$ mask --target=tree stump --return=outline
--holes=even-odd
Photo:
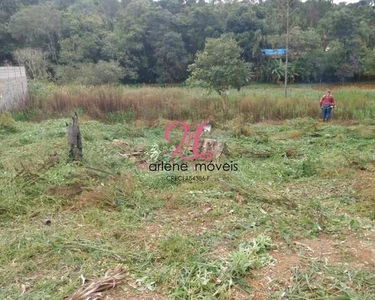
[[[226,143],[224,142],[218,141],[214,139],[206,138],[205,138],[201,140],[200,139],[198,147],[200,153],[204,153],[211,152],[212,154],[212,159],[218,160],[222,154],[228,154],[228,148]]]
[[[72,118],[73,122],[72,124],[66,124],[67,133],[68,145],[68,156],[69,160],[77,161],[81,161],[83,156],[82,146],[82,142],[80,130],[78,116],[76,112],[75,114]]]

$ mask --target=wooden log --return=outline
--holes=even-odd
[[[66,124],[67,133],[68,145],[68,156],[70,160],[77,161],[81,161],[83,156],[82,146],[82,142],[80,130],[78,116],[76,112],[75,114],[72,118],[73,122],[72,124]]]

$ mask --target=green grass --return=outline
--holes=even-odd
[[[144,124],[126,124],[116,119],[110,125],[82,117],[81,128],[83,136],[84,158],[82,164],[68,162],[64,118],[49,120],[38,123],[23,121],[7,121],[15,130],[0,130],[0,217],[0,299],[64,299],[80,287],[80,274],[90,279],[100,278],[109,269],[121,263],[127,266],[129,278],[114,291],[114,299],[128,299],[131,292],[141,299],[147,292],[167,299],[248,299],[253,295],[263,295],[264,299],[277,299],[283,295],[287,299],[371,299],[375,293],[374,255],[371,251],[375,245],[374,219],[375,163],[374,148],[375,126],[368,122],[324,124],[315,119],[301,118],[274,123],[256,123],[235,119],[215,124],[211,137],[227,141],[230,152],[221,162],[235,161],[241,169],[237,172],[211,172],[209,181],[173,182],[166,180],[166,174],[137,171],[134,160],[120,155],[141,148],[147,153],[139,159],[151,159],[151,153],[158,151],[159,160],[168,157],[169,149],[163,140],[164,123],[149,127]],[[262,288],[253,282],[264,279],[271,275],[273,282]],[[320,251],[320,247],[327,247],[327,241],[333,242],[331,248]],[[46,217],[52,220],[51,227],[44,224]],[[128,142],[120,145],[113,143],[115,139]],[[292,263],[286,263],[291,256],[297,259]],[[281,272],[267,272],[271,267]]]

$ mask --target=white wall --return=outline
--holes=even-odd
[[[19,106],[23,104],[25,100],[27,93],[27,80],[25,71],[25,67],[0,67],[0,111],[5,111]]]

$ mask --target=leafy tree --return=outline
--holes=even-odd
[[[155,75],[155,70],[151,68],[152,62],[152,50],[148,41],[148,36],[150,28],[149,24],[153,21],[152,14],[155,16],[159,11],[153,12],[154,4],[148,0],[131,0],[117,15],[118,21],[115,25],[114,31],[105,38],[104,45],[102,50],[103,56],[107,59],[111,59],[118,60],[123,68],[127,70],[125,79],[128,81],[133,81],[150,82],[154,81]]]
[[[168,10],[169,11],[173,14],[176,14],[181,12],[184,8],[184,0],[159,0],[160,4],[163,8]]]
[[[359,71],[359,61],[350,50],[346,48],[345,44],[336,40],[329,43],[327,47],[325,53],[326,59],[325,64],[325,68],[324,81],[330,81],[339,80],[343,81],[354,77],[355,73]]]
[[[217,39],[211,38],[207,39],[205,47],[203,51],[198,52],[194,63],[189,66],[190,77],[189,78],[189,83],[196,83],[214,90],[220,94],[232,87],[239,89],[248,83],[252,75],[251,64],[246,62],[241,58],[242,50],[231,36],[225,35]],[[225,103],[223,100],[223,107],[225,110]]]
[[[342,42],[344,42],[354,37],[357,33],[357,23],[352,13],[348,8],[345,7],[336,11],[329,15],[321,21],[324,27],[324,31],[327,33],[329,38],[337,39]]]
[[[281,59],[269,59],[263,66],[263,75],[265,78],[267,82],[280,83],[282,78],[283,78],[285,70],[285,66]]]
[[[64,84],[69,83],[77,83],[87,85],[109,84],[113,84],[118,83],[123,76],[123,71],[121,67],[118,62],[112,61],[108,62],[102,61],[97,62],[99,63],[81,63],[74,65],[58,66],[56,70],[56,76],[59,82]]]
[[[316,26],[320,19],[322,19],[328,12],[328,16],[332,10],[333,5],[332,1],[307,0],[306,2],[300,5],[298,11],[296,12],[300,17],[302,21],[303,19],[301,26],[303,29],[316,27]]]
[[[45,79],[48,77],[47,72],[47,62],[42,50],[38,49],[28,48],[18,49],[14,51],[13,55],[18,64],[18,65],[25,66],[29,78],[34,79]]]
[[[267,31],[263,13],[260,9],[254,6],[243,3],[236,5],[228,5],[229,11],[225,21],[225,32],[231,32],[235,34],[236,40],[239,45],[244,51],[244,59],[256,63],[260,58],[260,46],[263,42],[263,34]]]
[[[296,55],[315,49],[322,47],[321,39],[319,35],[315,29],[310,28],[304,31],[298,26],[290,28],[289,45],[289,49],[291,55],[295,54]],[[268,37],[268,41],[274,49],[281,48],[285,47],[286,39],[286,33],[279,35],[272,35]]]
[[[100,38],[96,34],[85,33],[83,36],[75,35],[71,37],[61,40],[60,45],[61,48],[60,53],[60,62],[63,63],[90,62],[95,62],[98,57],[100,57],[100,52],[102,47],[102,43]]]
[[[362,51],[360,62],[360,75],[364,76],[366,78],[370,78],[375,76],[375,49],[369,50],[371,49],[364,48]]]
[[[9,23],[9,29],[12,37],[22,44],[31,47],[38,47],[48,51],[54,61],[58,62],[57,53],[57,45],[61,29],[61,12],[50,5],[31,5],[23,8],[12,16]]]
[[[175,31],[177,20],[168,10],[163,9],[157,4],[147,0],[129,1],[124,10],[120,11],[118,15],[119,20],[115,26],[114,32],[108,35],[106,38],[102,52],[105,58],[118,60],[126,71],[126,76],[125,81],[156,82],[174,82],[186,79],[186,68],[188,57],[181,34]]]
[[[168,32],[159,39],[155,44],[155,54],[154,54],[156,62],[156,73],[158,77],[157,81],[162,83],[169,82],[177,82],[181,81],[185,79],[187,74],[187,55],[184,44],[182,40],[181,34],[173,32]]]
[[[326,73],[325,71],[327,64],[327,56],[325,51],[320,48],[311,51],[305,52],[298,56],[295,60],[296,69],[298,70],[298,77],[300,81],[310,83],[323,81],[324,74]]]
[[[185,42],[188,53],[195,55],[197,51],[202,50],[205,46],[205,42],[207,38],[214,37],[219,37],[222,32],[222,20],[220,20],[218,14],[215,14],[215,7],[211,6],[211,7],[206,4],[200,3],[197,5],[187,6],[184,10],[180,17],[182,30],[183,38]]]
[[[67,64],[81,62],[96,62],[101,59],[101,51],[103,47],[104,40],[109,33],[108,30],[110,26],[108,24],[109,20],[106,20],[106,16],[101,12],[101,8],[98,3],[91,0],[80,0],[70,6],[68,11],[63,14],[62,21],[62,33],[63,37],[60,41],[60,55],[61,63]]]
[[[285,63],[281,60],[283,59],[269,59],[264,65],[262,70],[263,74],[263,77],[265,77],[267,82],[272,82],[278,84],[279,84],[284,80],[285,76]],[[287,74],[289,83],[290,82],[294,82],[296,78],[299,74],[297,72],[298,67],[296,63],[291,61],[288,65],[288,74]]]
[[[7,25],[6,24],[6,18],[7,18],[6,14],[2,13],[2,11],[0,11],[0,41],[1,39],[0,48],[0,62],[3,61],[10,60],[11,58],[11,53],[15,50],[16,46],[15,42],[12,38]]]

